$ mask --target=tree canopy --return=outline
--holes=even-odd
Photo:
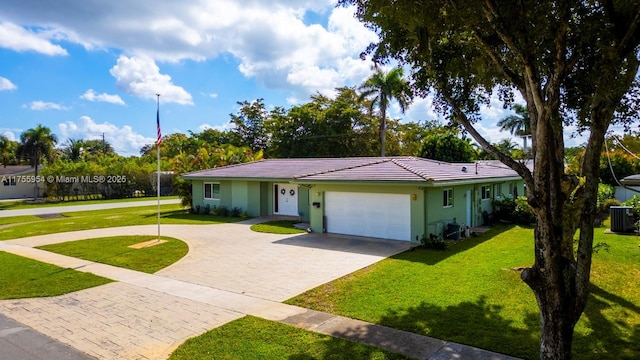
[[[614,121],[630,127],[637,114],[639,105],[638,52],[640,41],[640,4],[636,1],[612,0],[600,2],[584,1],[533,1],[485,0],[458,2],[439,0],[420,1],[398,0],[391,3],[384,0],[341,0],[339,4],[356,6],[356,16],[379,35],[379,40],[367,49],[375,61],[383,63],[392,57],[410,69],[414,92],[423,96],[433,94],[436,108],[452,122],[462,125],[486,151],[516,171],[526,181],[528,200],[536,216],[534,264],[521,272],[521,276],[534,292],[540,309],[541,329],[540,356],[544,359],[567,359],[571,357],[573,328],[584,310],[588,296],[593,242],[593,221],[597,211],[596,204],[600,156],[606,130]],[[489,143],[473,125],[479,118],[480,105],[489,103],[494,94],[508,106],[513,102],[515,91],[525,100],[531,123],[533,170]],[[564,165],[564,137],[567,124],[590,134],[577,176],[566,175]],[[573,244],[576,228],[580,228],[577,246]]]
[[[471,162],[475,160],[476,154],[474,149],[470,142],[470,139],[463,139],[458,136],[457,131],[446,129],[442,131],[434,131],[427,135],[423,143],[420,156],[429,159],[438,160],[448,162]]]

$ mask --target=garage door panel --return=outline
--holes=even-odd
[[[326,192],[325,197],[325,214],[327,221],[327,232],[401,240],[410,240],[410,199],[408,194],[387,194],[365,193],[333,192]]]

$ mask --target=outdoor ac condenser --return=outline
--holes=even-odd
[[[633,233],[635,230],[633,219],[632,207],[628,206],[610,206],[611,232]]]

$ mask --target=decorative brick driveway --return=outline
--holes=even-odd
[[[32,247],[46,244],[105,236],[155,234],[156,226],[138,226],[73,232],[0,242],[0,249],[83,271],[94,272],[120,281],[114,283],[57,297],[0,301],[0,312],[56,339],[98,358],[111,359],[163,359],[186,339],[250,313],[285,313],[293,309],[278,303],[314,287],[342,276],[409,248],[411,243],[322,234],[282,235],[254,233],[249,228],[250,222],[232,224],[212,225],[162,225],[162,234],[182,239],[190,245],[189,254],[179,262],[153,275],[139,273],[65,257],[33,249]]]

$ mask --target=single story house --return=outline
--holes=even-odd
[[[640,174],[634,174],[626,177],[620,180],[621,186],[615,186],[615,198],[622,202],[624,202],[630,199],[635,195],[640,197]]]
[[[492,213],[492,200],[499,197],[512,197],[524,194],[524,182],[514,171],[495,161],[484,161],[473,163],[449,163],[414,157],[355,157],[351,158],[320,158],[270,159],[188,173],[181,176],[192,182],[193,206],[221,206],[240,208],[251,216],[282,215],[299,216],[302,221],[309,222],[311,231],[355,235],[418,242],[423,235],[443,234],[451,223],[472,227],[482,225],[488,213]]]
[[[0,199],[15,199],[34,198],[35,194],[35,188],[36,184],[35,180],[35,168],[29,165],[9,165],[0,167],[0,178],[2,182],[0,185]],[[38,192],[41,197],[45,188],[45,181],[38,181],[36,185],[40,188]],[[42,169],[42,165],[39,165],[39,170]]]

